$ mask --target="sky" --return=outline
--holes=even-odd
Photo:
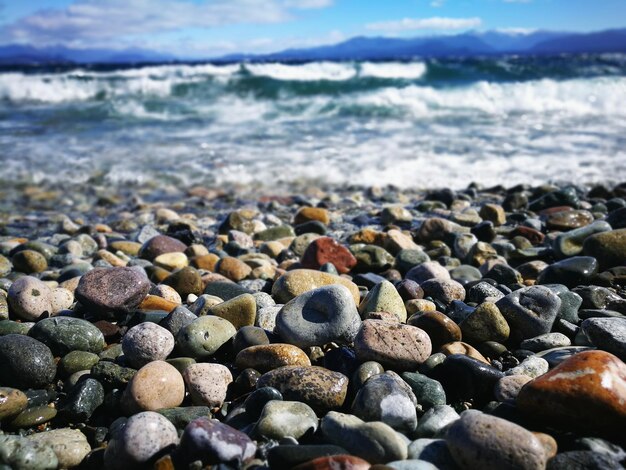
[[[589,31],[626,27],[626,0],[217,0],[0,0],[0,44],[16,43],[37,46],[63,45],[77,48],[100,47],[118,49],[137,47],[157,50],[189,58],[212,57],[235,52],[271,52],[293,47],[305,47],[336,43],[354,36],[380,36],[413,37],[423,35],[453,34],[471,30],[505,30],[519,34],[538,29],[561,31]]]

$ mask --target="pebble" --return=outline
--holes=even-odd
[[[48,263],[45,257],[37,251],[27,249],[15,253],[11,259],[14,269],[20,272],[27,274],[40,273],[44,271],[48,268]]]
[[[84,306],[100,313],[115,312],[128,313],[138,306],[148,293],[150,286],[148,279],[140,272],[132,268],[104,268],[91,270],[82,276],[75,292],[76,299]]]
[[[324,224],[324,225],[328,225],[330,221],[330,215],[327,209],[322,208],[318,207],[306,207],[306,206],[299,209],[296,213],[294,217],[294,224],[298,225],[301,224],[312,221],[318,221]]]
[[[276,324],[274,331],[286,342],[304,348],[311,346],[321,346],[331,342],[350,343],[354,340],[360,325],[360,318],[355,304],[349,290],[343,286],[337,285],[330,285],[321,287],[301,294],[283,306],[276,318]]]
[[[332,263],[340,274],[348,273],[357,263],[356,259],[349,249],[342,245],[336,240],[330,237],[319,237],[311,242],[302,256],[301,263],[302,267],[306,269],[318,269],[323,265],[327,263]]]
[[[257,313],[255,296],[249,294],[243,294],[213,306],[208,309],[208,314],[217,316],[227,320],[238,330],[242,327],[254,325]]]
[[[184,355],[197,359],[207,359],[214,355],[218,349],[229,341],[236,333],[236,329],[229,321],[217,316],[204,316],[196,319],[181,328],[176,337],[176,347]]]
[[[154,323],[146,322],[130,328],[122,338],[122,348],[127,363],[132,367],[138,369],[153,361],[162,361],[166,359],[174,349],[175,342],[174,337],[168,330]]]
[[[572,345],[570,339],[566,336],[557,332],[548,333],[524,340],[520,344],[520,348],[534,352],[538,352],[557,347],[564,347]]]
[[[362,362],[367,361],[376,361],[387,367],[397,370],[414,370],[428,358],[432,351],[431,341],[428,335],[424,330],[410,325],[389,323],[379,320],[364,320],[353,343],[357,359]]]
[[[91,452],[91,448],[86,437],[80,430],[67,428],[60,428],[31,435],[26,438],[27,441],[36,443],[50,447],[56,456],[58,461],[59,468],[72,468],[81,464],[89,452]]]
[[[449,426],[452,423],[459,419],[459,415],[450,405],[436,405],[430,409],[420,418],[416,432],[417,437],[424,438],[429,437],[436,437],[442,435]]]
[[[153,361],[144,366],[135,373],[124,391],[122,402],[124,408],[133,414],[139,411],[154,411],[163,408],[177,407],[182,403],[185,396],[185,384],[183,378],[176,368],[164,361]]]
[[[28,404],[28,398],[20,389],[5,387],[0,387],[0,421],[4,421],[6,419],[10,419],[24,410]]]
[[[45,405],[40,405],[27,408],[16,416],[10,423],[9,426],[16,429],[24,429],[44,425],[54,419],[57,415],[57,411],[55,408]]]
[[[139,251],[139,256],[144,259],[153,260],[161,254],[177,252],[183,252],[188,248],[185,244],[174,238],[164,235],[156,235],[144,242]]]
[[[507,340],[510,334],[510,327],[498,308],[493,302],[483,302],[459,324],[464,339],[470,343],[474,344],[478,344],[489,341],[503,342]]]
[[[0,438],[0,447],[1,451],[0,458],[3,465],[11,469],[22,470],[55,470],[59,465],[58,460],[53,450],[50,446],[35,442],[31,442],[24,438],[18,436],[8,435],[2,435]]]
[[[461,340],[462,336],[461,330],[457,324],[447,316],[438,311],[425,311],[427,312],[414,314],[408,321],[408,324],[421,329],[428,334],[432,346],[432,350],[437,351],[445,344]]]
[[[216,272],[235,282],[241,281],[249,276],[252,271],[252,268],[242,261],[234,257],[224,257],[216,264]]]
[[[408,448],[408,459],[416,459],[428,462],[434,465],[441,470],[453,470],[458,468],[451,455],[444,439],[435,439],[421,438],[411,442]]]
[[[435,406],[446,404],[446,395],[442,386],[439,382],[419,373],[413,372],[405,372],[401,374],[402,379],[410,386],[416,398],[418,406],[420,406],[423,410],[427,410]]]
[[[9,304],[10,310],[17,318],[28,321],[34,321],[46,314],[50,314],[53,312],[52,299],[52,291],[47,284],[38,279],[31,276],[26,276],[20,278],[13,282],[8,292],[7,299]]]
[[[407,272],[405,278],[421,284],[432,279],[436,279],[444,281],[446,280],[450,280],[450,275],[447,269],[437,262],[435,261],[427,261],[416,266]]]
[[[596,258],[588,256],[577,256],[562,260],[552,264],[544,269],[538,276],[537,282],[541,284],[548,284],[559,283],[571,288],[581,285],[589,284],[591,277],[598,272],[598,263]]]
[[[63,356],[73,351],[84,351],[96,354],[100,353],[104,349],[105,343],[104,337],[101,331],[91,323],[83,319],[68,317],[54,317],[41,320],[34,325],[29,331],[29,336],[41,342],[49,347],[55,356]]]
[[[525,375],[532,378],[538,377],[549,371],[549,363],[543,358],[536,356],[530,356],[525,359],[518,365],[510,369],[505,372],[506,375]]]
[[[600,269],[603,270],[626,263],[626,228],[598,233],[597,233],[586,238],[583,247],[584,254],[593,257],[598,261]]]
[[[348,288],[353,297],[356,305],[360,304],[360,297],[358,287],[353,283],[342,277],[335,275],[318,271],[305,269],[295,269],[282,275],[279,279],[275,281],[272,287],[272,295],[277,303],[285,303],[302,294],[320,287],[335,284],[340,284]]]
[[[0,385],[19,388],[36,388],[45,386],[51,383],[56,374],[56,365],[51,350],[45,344],[31,337],[15,334],[8,334],[0,338]]]
[[[242,370],[246,368],[252,368],[261,372],[266,372],[284,366],[301,366],[305,367],[311,365],[309,358],[303,350],[291,344],[275,343],[276,344],[257,345],[248,347],[240,351],[237,355],[235,361],[236,367]]]
[[[558,235],[553,241],[552,246],[558,257],[562,258],[579,255],[583,252],[583,244],[588,237],[597,233],[606,232],[611,230],[611,225],[604,221],[599,220],[590,224]]]
[[[182,374],[189,393],[194,404],[218,408],[222,406],[225,400],[229,384],[233,381],[232,375],[226,367],[220,364],[200,363],[187,366]]]
[[[505,468],[534,469],[540,470],[546,467],[547,457],[542,444],[533,434],[522,427],[503,419],[488,415],[476,410],[468,410],[461,414],[461,418],[453,423],[448,430],[446,440],[449,450],[456,463],[463,469],[488,468]]]
[[[204,289],[204,284],[198,271],[192,267],[187,266],[168,275],[162,282],[163,284],[172,288],[176,291],[181,298],[186,298],[189,294],[201,295]]]
[[[394,314],[400,322],[404,323],[407,319],[407,312],[402,298],[392,283],[385,280],[375,285],[368,293],[359,306],[359,314],[364,317],[367,313],[374,312],[386,312]]]
[[[527,375],[508,375],[500,379],[497,383],[494,390],[494,395],[497,400],[501,402],[514,402],[522,387],[532,379],[532,378]]]
[[[88,421],[96,409],[103,404],[105,392],[103,386],[96,380],[92,378],[87,378],[77,382],[70,390],[65,400],[59,410],[59,416],[64,421],[70,423],[79,423]]]
[[[304,435],[314,433],[318,427],[318,419],[313,409],[304,403],[293,401],[270,400],[264,407],[254,429],[255,434],[270,439],[280,440],[286,437],[291,437],[295,439],[301,439]]]
[[[626,318],[590,318],[583,321],[580,326],[582,331],[594,346],[615,355],[623,361],[626,361]]]

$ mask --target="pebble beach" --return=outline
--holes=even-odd
[[[157,185],[127,189],[97,185],[74,191],[51,185],[6,187],[0,207],[0,467],[9,469],[265,468],[278,469],[618,469],[626,462],[626,289],[626,185],[484,187],[473,184],[464,189],[415,190],[390,187],[295,187],[286,192]]]

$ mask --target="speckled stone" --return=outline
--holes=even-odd
[[[206,359],[211,357],[218,349],[232,338],[236,333],[235,327],[228,321],[220,317],[214,316],[204,316],[198,318],[180,329],[176,337],[176,346],[181,353],[195,359]]]
[[[622,361],[626,361],[626,318],[588,318],[581,323],[581,330],[591,342],[594,345],[600,349],[611,353],[619,357]]]
[[[261,372],[266,372],[273,369],[284,366],[310,366],[311,363],[306,353],[296,346],[290,344],[274,343],[276,344],[259,345],[251,346],[244,349],[239,352],[236,357],[235,364],[238,369],[252,368]]]
[[[542,470],[546,465],[547,457],[542,444],[533,434],[522,427],[503,419],[488,415],[476,410],[469,410],[461,414],[461,418],[453,423],[448,430],[446,441],[451,454],[458,465],[463,469],[490,468],[511,468]]]
[[[130,412],[151,411],[179,406],[183,401],[185,394],[185,384],[183,378],[176,368],[163,361],[153,361],[141,368],[132,378],[125,390],[122,399],[123,407]]]
[[[32,321],[36,320],[46,313],[50,314],[53,310],[52,301],[52,292],[48,285],[36,278],[29,276],[25,276],[14,281],[9,290],[7,297],[11,313],[21,320]]]
[[[588,432],[623,429],[626,424],[626,365],[612,354],[602,351],[585,351],[574,355],[543,375],[538,377],[524,386],[517,397],[517,405],[522,412],[556,426],[561,426],[568,430],[580,428]]]
[[[445,431],[449,425],[460,418],[459,414],[451,406],[443,404],[445,405],[437,405],[430,409],[422,416],[420,418],[416,432],[416,437],[425,438],[437,437],[445,433]]]
[[[96,354],[100,353],[103,349],[105,345],[104,337],[101,331],[91,323],[85,320],[79,318],[65,317],[54,317],[41,320],[32,327],[29,331],[29,335],[47,345],[56,356],[63,356],[74,350],[90,352]]]
[[[256,306],[256,301],[254,296],[250,294],[243,294],[209,308],[208,314],[218,316],[227,320],[237,329],[247,326],[254,325],[257,311]]]
[[[18,252],[14,254],[11,260],[15,270],[27,274],[40,273],[46,270],[48,266],[46,258],[40,253],[36,251],[27,249]]]
[[[160,414],[150,411],[145,411],[130,417],[120,430],[114,434],[104,453],[104,463],[106,468],[132,469],[148,462],[161,451],[171,446],[175,446],[178,441],[178,434],[173,424]]]
[[[31,442],[26,439],[19,436],[7,435],[0,435],[0,449],[2,449],[2,463],[5,468],[19,470],[55,470],[59,466],[57,458],[51,447],[35,442]]]
[[[357,306],[360,302],[359,288],[354,283],[342,277],[336,275],[308,269],[294,269],[286,273],[276,280],[272,287],[272,295],[277,303],[286,303],[303,293],[320,287],[335,284],[343,285],[348,288]]]
[[[514,402],[522,387],[532,379],[532,378],[526,375],[520,375],[508,375],[500,379],[497,383],[494,390],[494,395],[497,400],[501,402]]]
[[[88,421],[91,416],[98,407],[103,403],[105,394],[103,386],[96,379],[88,377],[88,378],[78,381],[69,391],[67,396],[59,410],[59,417],[69,423],[79,423]]]
[[[165,253],[183,252],[188,248],[185,244],[174,238],[164,235],[157,235],[146,241],[141,247],[139,254],[140,257],[145,259],[152,260],[158,256]]]
[[[357,309],[350,292],[346,287],[339,285],[330,285],[321,287],[304,293],[285,304],[276,317],[276,325],[274,331],[286,342],[300,347],[321,346],[330,342],[351,343],[356,336],[360,323],[360,319]]]
[[[145,322],[137,325],[128,330],[122,339],[122,347],[126,360],[130,366],[138,369],[153,361],[162,361],[167,358],[174,348],[175,341],[173,335],[166,329],[154,323],[149,322]]]
[[[306,434],[316,432],[318,425],[318,419],[313,409],[304,403],[293,401],[270,400],[264,407],[254,429],[254,433],[265,438],[278,440],[288,437],[299,439]]]
[[[505,372],[506,375],[525,375],[533,378],[538,377],[546,373],[549,368],[548,362],[544,359],[535,355],[526,358],[518,365],[510,369]]]
[[[284,366],[266,373],[260,377],[257,383],[257,388],[266,387],[273,387],[280,391],[286,400],[300,401],[307,404],[317,411],[325,411],[338,408],[342,406],[346,397],[348,383],[348,379],[345,375],[317,366],[306,367],[296,366]]]
[[[112,311],[126,313],[131,311],[138,306],[148,293],[150,286],[148,279],[140,272],[132,268],[103,268],[90,271],[82,276],[75,292],[76,299],[83,305],[95,311],[104,313]]]
[[[187,366],[182,374],[193,402],[196,405],[204,405],[212,407],[221,407],[225,400],[228,387],[233,380],[232,374],[226,367],[220,364],[198,363]]]
[[[367,320],[362,323],[354,342],[354,347],[357,358],[360,362],[369,361],[376,361],[391,369],[402,370],[414,370],[429,357],[432,351],[432,347],[430,339],[424,330],[410,325],[388,323],[380,320]]]
[[[0,385],[19,388],[36,388],[45,386],[51,383],[56,374],[56,365],[50,349],[44,344],[30,337],[16,334],[10,334],[0,338]]]
[[[58,464],[60,468],[70,468],[78,466],[85,458],[91,449],[86,437],[80,430],[67,428],[61,428],[31,435],[26,438],[29,442],[34,442],[51,447],[58,460]]]
[[[359,306],[359,313],[363,316],[370,312],[386,312],[394,314],[398,319],[402,323],[406,322],[407,316],[407,312],[402,298],[394,286],[391,282],[384,280],[373,287],[368,293]]]

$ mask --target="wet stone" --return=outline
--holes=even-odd
[[[83,319],[68,317],[55,317],[42,320],[35,324],[35,326],[29,330],[29,335],[47,345],[55,355],[62,356],[76,350],[89,352],[97,354],[101,352],[105,345],[104,337],[101,331],[91,323]]]
[[[52,382],[56,374],[56,366],[50,349],[44,344],[37,340],[23,335],[10,334],[0,337],[0,385],[21,388],[35,388],[45,386]]]

